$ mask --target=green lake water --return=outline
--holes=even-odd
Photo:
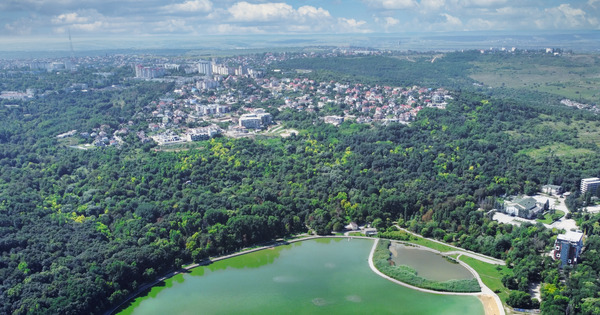
[[[484,314],[483,305],[475,296],[454,296],[423,293],[400,286],[378,276],[368,267],[368,256],[374,241],[362,239],[319,239],[300,242],[247,254],[216,262],[210,265],[196,268],[187,274],[180,274],[151,289],[147,294],[134,300],[131,305],[118,314],[462,314]]]

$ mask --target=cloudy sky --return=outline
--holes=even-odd
[[[0,38],[64,37],[69,31],[74,35],[101,36],[193,35],[222,34],[232,35],[255,34],[313,34],[386,33],[454,31],[483,31],[490,30],[513,31],[557,30],[600,30],[600,0],[522,0],[518,1],[500,0],[293,0],[270,1],[250,0],[245,1],[225,0],[0,0]]]

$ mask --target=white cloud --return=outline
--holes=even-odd
[[[85,23],[89,21],[89,17],[82,16],[78,13],[76,12],[73,12],[69,13],[61,14],[52,18],[51,20],[53,24],[68,24],[81,23]]]
[[[328,11],[321,8],[316,8],[312,6],[303,6],[297,9],[297,11],[300,16],[304,18],[314,19],[321,18],[330,18],[331,16],[329,12]]]
[[[490,30],[499,29],[499,25],[496,23],[489,20],[484,19],[480,18],[476,18],[468,21],[468,30]]]
[[[253,4],[246,2],[238,2],[229,8],[228,10],[234,20],[240,22],[261,22],[282,20],[293,16],[295,12],[292,6],[285,3],[271,3]]]
[[[241,26],[230,24],[219,24],[214,27],[210,28],[210,32],[218,34],[262,34],[266,32],[259,27],[251,26]]]
[[[71,28],[74,30],[78,30],[88,32],[92,32],[105,29],[106,28],[103,22],[99,21],[96,21],[91,23],[87,23],[73,24]]]
[[[393,26],[399,24],[400,22],[399,20],[392,17],[387,17],[384,19],[386,27],[387,26]]]
[[[278,33],[290,32],[293,33],[311,32],[332,31],[337,31],[336,23],[329,12],[325,9],[307,5],[295,9],[286,3],[268,3],[252,4],[244,1],[236,3],[228,9],[230,16],[229,21],[232,24],[244,24],[243,27],[253,26],[257,23],[261,23],[260,30]],[[249,29],[254,32],[255,30]]]
[[[384,17],[380,19],[380,18],[375,16],[374,19],[376,23],[383,27],[384,31],[387,32],[391,32],[395,31],[400,23],[400,20],[392,17]]]
[[[414,0],[362,0],[369,5],[373,7],[391,10],[396,10],[409,9],[417,7],[417,2]]]
[[[367,22],[362,20],[351,19],[343,18],[338,18],[338,23],[336,31],[338,33],[367,33],[372,31],[369,29],[363,27],[367,26]]]
[[[446,18],[446,20],[445,25],[455,30],[460,27],[462,27],[462,21],[458,18],[450,15],[446,13],[440,14]]]
[[[11,23],[6,23],[4,26],[4,31],[5,31],[9,34],[22,36],[31,34],[33,29],[33,20],[25,18],[23,18],[15,21]]]
[[[509,1],[507,0],[453,0],[454,3],[460,6],[469,7],[490,7],[502,5],[507,3]]]
[[[570,4],[562,4],[556,7],[545,9],[543,15],[534,22],[540,28],[558,28],[575,29],[593,26],[598,27],[596,18],[587,19],[586,12],[581,9],[571,7]]]
[[[423,9],[430,10],[439,10],[447,5],[445,0],[421,0],[420,4]]]
[[[179,12],[183,13],[188,12],[208,12],[212,10],[213,5],[211,1],[207,0],[190,0],[185,2],[164,6],[163,5],[162,9],[170,13],[175,13]]]

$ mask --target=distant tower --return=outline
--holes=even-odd
[[[71,58],[74,58],[74,51],[72,43],[71,32],[70,34],[70,29],[68,29],[68,33],[69,41],[70,46]]]

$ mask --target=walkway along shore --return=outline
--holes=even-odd
[[[374,243],[368,258],[369,265],[373,272],[380,276],[393,282],[412,289],[427,293],[447,295],[466,295],[477,296],[486,295],[493,296],[496,301],[499,312],[486,313],[486,315],[506,315],[500,299],[494,292],[484,285],[477,272],[465,263],[457,259],[459,263],[473,273],[477,279],[483,292],[477,293],[443,292],[419,288],[394,279],[380,272],[374,265],[372,259],[374,251],[379,241],[379,238],[362,236],[339,236],[335,235],[327,236],[320,236],[316,235],[288,240],[283,240],[277,241],[269,245],[259,247],[244,251],[205,260],[199,263],[192,264],[175,271],[173,271],[153,281],[142,286],[136,291],[131,293],[118,305],[105,312],[104,315],[108,315],[115,314],[115,312],[145,291],[162,282],[180,273],[186,273],[190,270],[197,267],[208,265],[214,262],[254,252],[279,246],[307,240],[322,238],[371,239]],[[485,258],[478,255],[468,255],[476,259],[489,263]],[[467,255],[466,250],[456,247],[459,251],[455,252],[460,254]],[[426,247],[418,246],[422,249],[430,249]]]
[[[392,278],[384,274],[375,267],[373,260],[373,256],[380,239],[376,238],[369,255],[368,262],[370,267],[374,273],[390,281],[408,288],[422,292],[441,295],[451,295],[474,296],[480,297],[481,296],[492,296],[496,302],[497,306],[497,312],[492,312],[488,314],[488,310],[486,308],[486,315],[505,315],[504,308],[500,299],[497,294],[496,294],[483,283],[478,273],[471,267],[458,259],[461,256],[457,257],[457,262],[470,271],[476,278],[481,288],[481,292],[470,293],[462,292],[446,292],[420,288],[400,281]],[[433,250],[431,251],[439,253],[439,251]]]
[[[492,257],[478,253],[462,248],[452,245],[430,238],[425,237],[416,233],[410,231],[397,225],[394,226],[404,232],[442,245],[455,249],[455,251],[443,252],[444,255],[461,254],[481,261],[489,264],[506,265],[505,261]]]

